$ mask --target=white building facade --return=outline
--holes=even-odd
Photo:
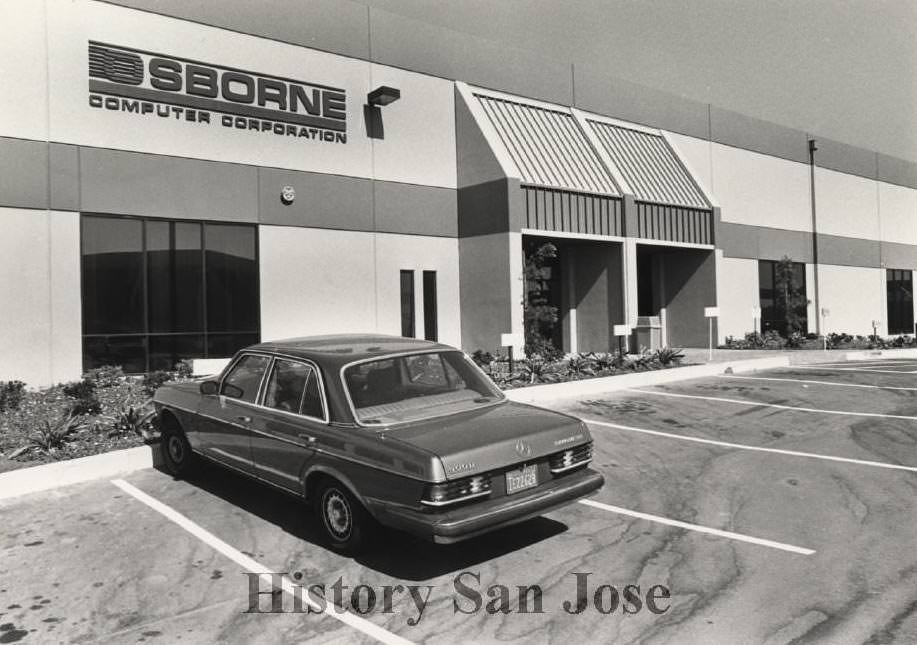
[[[6,0],[0,33],[0,201],[0,380],[21,379],[33,386],[74,379],[91,366],[120,363],[134,373],[171,367],[179,358],[224,357],[251,342],[323,333],[374,332],[433,338],[471,350],[496,350],[502,333],[522,333],[523,259],[526,249],[548,240],[559,248],[554,297],[562,315],[557,342],[569,350],[602,350],[613,346],[612,326],[658,315],[668,345],[703,345],[707,336],[703,307],[718,306],[717,338],[752,331],[756,306],[767,310],[774,262],[786,256],[797,262],[808,300],[807,330],[871,334],[914,333],[912,272],[917,266],[917,164],[614,80],[612,70],[536,60],[493,44],[348,3],[220,3],[209,8],[176,1]]]

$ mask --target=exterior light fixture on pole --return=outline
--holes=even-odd
[[[715,307],[704,307],[704,315],[708,320],[708,361],[713,361],[713,320],[719,316],[719,308],[714,306]]]
[[[367,94],[367,103],[372,106],[386,106],[396,101],[400,98],[401,94],[399,89],[388,86],[380,86]]]

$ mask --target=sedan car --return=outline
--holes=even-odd
[[[162,431],[164,465],[177,477],[190,473],[199,456],[310,501],[332,549],[351,554],[365,545],[373,527],[379,524],[443,544],[458,541],[548,512],[594,492],[603,485],[603,476],[587,467],[592,458],[592,441],[586,425],[574,417],[507,400],[489,378],[461,351],[443,344],[399,337],[338,335],[284,340],[254,345],[238,352],[220,375],[193,382],[167,384],[157,390],[154,400]]]

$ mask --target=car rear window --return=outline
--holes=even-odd
[[[344,380],[357,420],[365,424],[389,424],[434,417],[477,408],[504,399],[503,395],[490,379],[459,351],[444,351],[410,354],[359,363],[344,369]]]

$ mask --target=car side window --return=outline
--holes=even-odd
[[[219,394],[232,398],[252,403],[256,400],[261,381],[270,359],[266,356],[256,355],[244,355],[235,365],[223,381]]]
[[[277,359],[268,381],[264,402],[264,406],[287,412],[320,418],[324,418],[324,414],[317,375],[312,367],[300,362],[281,359]]]

